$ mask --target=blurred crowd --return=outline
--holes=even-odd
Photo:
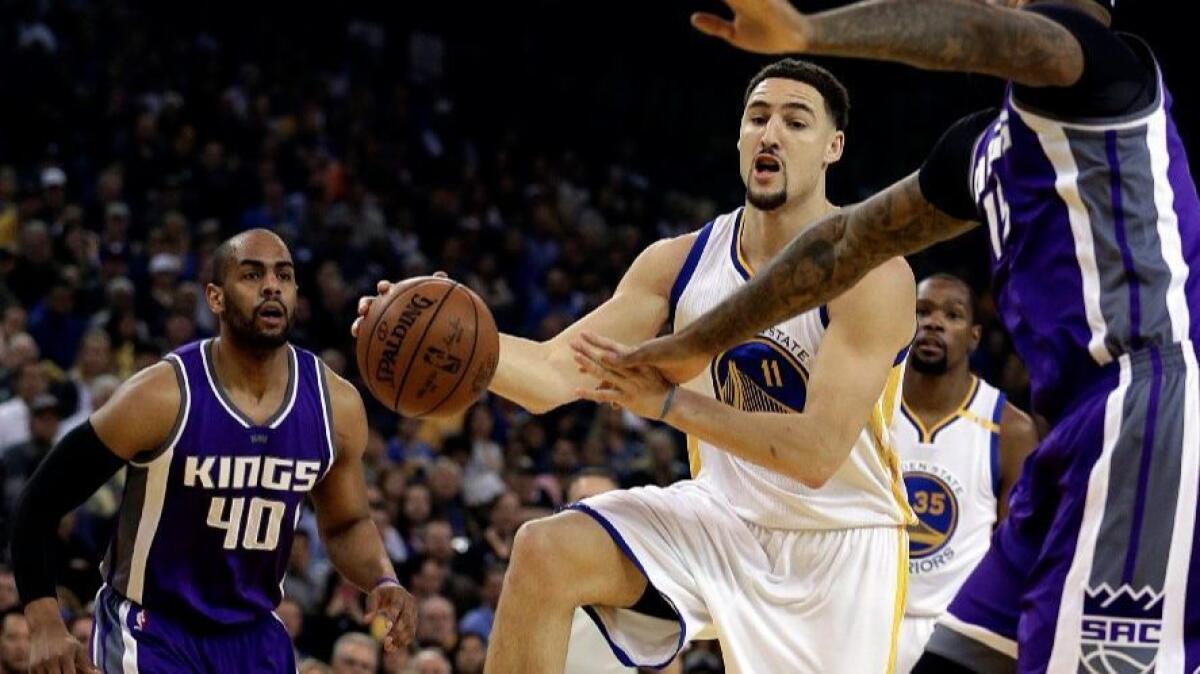
[[[210,28],[160,33],[151,17],[127,3],[33,2],[0,6],[0,50],[7,68],[0,89],[10,103],[0,115],[0,526],[7,550],[8,519],[23,483],[56,440],[106,402],[123,380],[185,343],[212,335],[216,326],[203,297],[211,253],[225,237],[249,227],[271,228],[287,241],[297,262],[301,296],[294,318],[294,339],[352,381],[357,378],[349,332],[357,298],[382,278],[394,279],[442,270],[481,293],[503,331],[547,339],[608,297],[631,260],[651,241],[697,228],[720,211],[736,207],[647,174],[617,142],[609,152],[546,151],[462,111],[446,76],[447,45],[433,32],[404,33],[353,17],[324,29],[326,40],[310,43],[282,28],[250,45],[239,31]],[[563,505],[571,478],[585,471],[610,474],[620,486],[670,483],[688,476],[683,442],[675,432],[612,409],[577,403],[537,417],[490,395],[459,418],[433,422],[397,418],[368,399],[371,430],[366,456],[369,502],[389,554],[421,607],[416,645],[406,652],[382,654],[379,627],[364,620],[363,596],[333,573],[308,512],[290,554],[281,615],[307,673],[480,673],[503,573],[517,526]],[[122,488],[120,475],[59,526],[58,577],[70,628],[86,641],[92,627],[86,610],[100,583],[97,565],[109,537]],[[21,670],[28,637],[10,571],[0,566],[0,674]],[[976,365],[1020,400],[1025,377],[1000,330],[989,330]],[[714,646],[698,646],[683,660],[687,672],[720,672]],[[922,267],[945,266],[923,257]]]

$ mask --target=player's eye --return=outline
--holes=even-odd
[[[257,280],[261,276],[260,272],[256,271],[248,271],[243,273],[243,278],[249,280]]]
[[[757,126],[761,126],[766,124],[767,118],[763,116],[752,116],[750,119],[751,123]]]
[[[788,123],[789,128],[800,130],[806,128],[807,124],[800,120],[790,120]]]

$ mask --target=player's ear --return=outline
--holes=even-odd
[[[979,324],[974,324],[971,328],[971,336],[969,352],[974,352],[981,342],[982,334],[982,326]]]
[[[845,136],[843,131],[837,130],[831,136],[824,155],[824,164],[829,165],[835,163],[841,159],[844,150]]]
[[[208,283],[205,288],[205,299],[209,308],[214,314],[219,315],[224,311],[224,293],[223,288],[213,283]]]

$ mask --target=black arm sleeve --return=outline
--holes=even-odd
[[[1138,41],[1129,41],[1083,12],[1060,5],[1045,5],[1028,9],[1059,24],[1071,32],[1081,46],[1084,58],[1083,71],[1078,82],[1066,87],[1030,87],[1014,85],[1014,95],[1019,102],[1057,117],[1072,119],[1108,118],[1129,115],[1147,108],[1155,101],[1157,86],[1157,70],[1147,49]]]
[[[997,110],[993,108],[975,113],[959,120],[944,133],[926,159],[919,172],[918,178],[922,194],[926,200],[948,215],[962,220],[975,221],[980,219],[971,186],[971,177],[974,147],[979,137],[991,122],[996,119]]]
[[[55,533],[62,517],[81,504],[114,475],[126,463],[104,444],[93,428],[91,422],[87,421],[69,432],[46,457],[26,485],[17,505],[11,549],[15,578],[20,598],[24,605],[39,598],[55,596],[56,591],[54,572],[57,566],[53,557]]]

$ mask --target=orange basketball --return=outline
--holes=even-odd
[[[476,401],[489,384],[496,370],[499,352],[499,336],[492,314],[480,297],[468,288],[450,279],[435,277],[417,277],[394,285],[387,294],[373,302],[360,328],[356,346],[357,363],[362,377],[371,393],[388,408],[408,417],[447,416],[460,412]]]

